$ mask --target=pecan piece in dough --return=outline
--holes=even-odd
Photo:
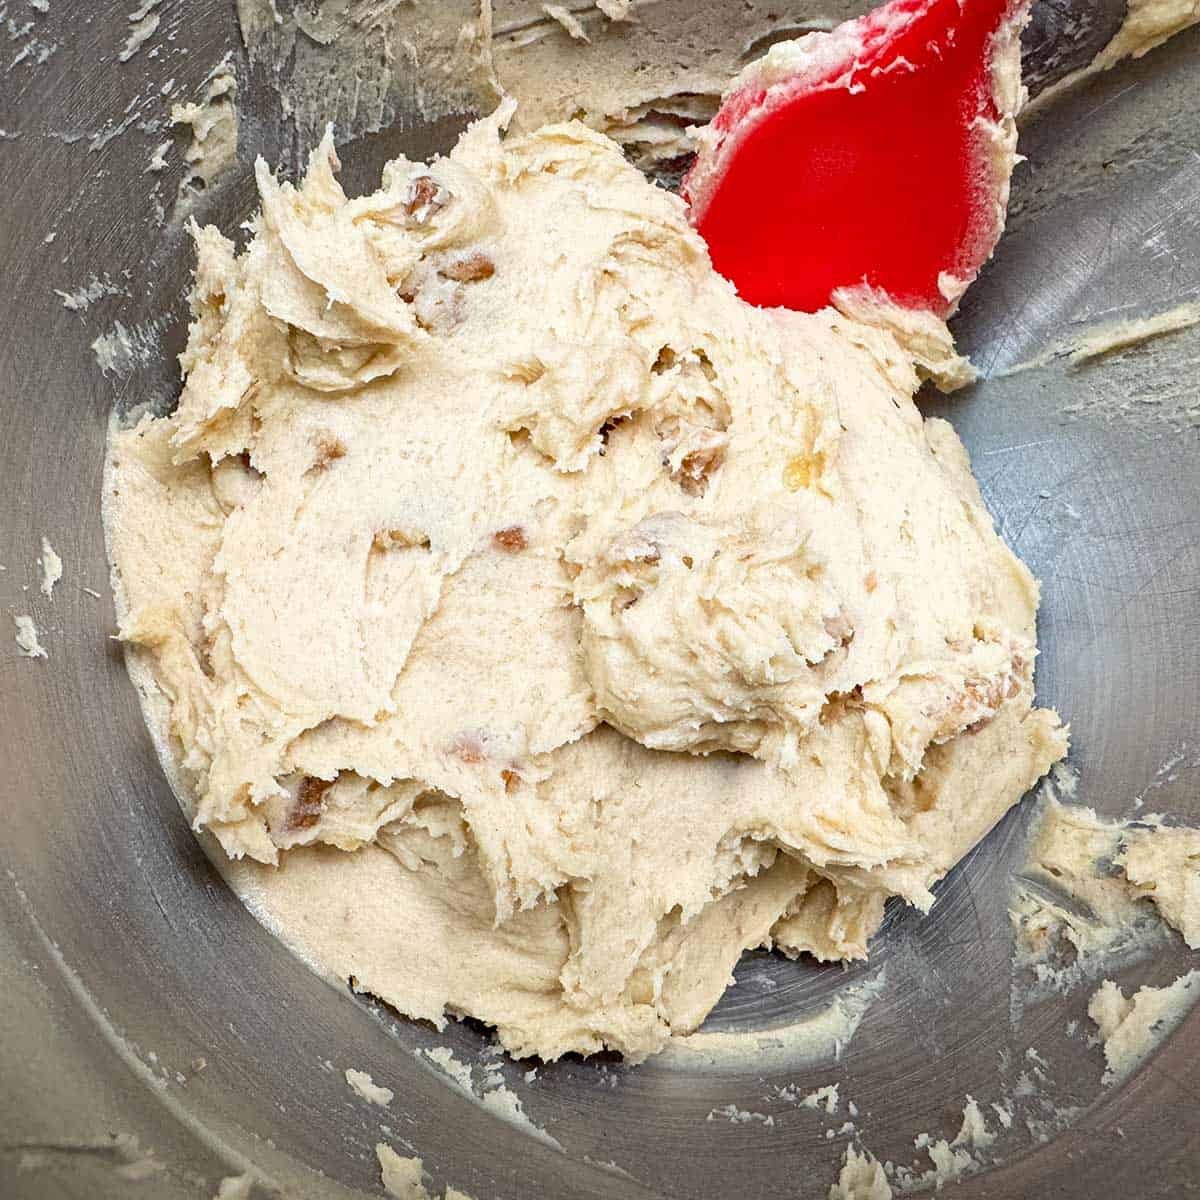
[[[497,548],[511,554],[520,552],[527,548],[528,542],[523,527],[516,524],[496,531],[493,535],[493,541]]]
[[[307,775],[302,778],[299,786],[295,803],[287,815],[284,828],[286,832],[295,832],[312,828],[317,823],[324,811],[324,796],[334,781],[328,781]]]
[[[418,223],[425,223],[435,213],[445,206],[449,195],[430,175],[416,177],[411,183],[402,204],[404,211]]]
[[[313,437],[314,455],[313,463],[308,469],[308,473],[315,473],[325,471],[331,463],[346,456],[346,448],[343,442],[331,433],[321,432]]]
[[[481,281],[490,278],[495,272],[495,264],[488,256],[480,252],[474,252],[439,268],[439,273],[445,278],[462,283]]]

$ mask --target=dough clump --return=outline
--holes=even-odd
[[[329,135],[296,187],[257,164],[262,207],[242,252],[216,229],[192,227],[198,255],[179,407],[112,435],[107,519],[122,608],[121,634],[190,797],[194,825],[220,842],[234,886],[307,957],[416,1018],[470,1015],[491,1024],[514,1055],[617,1050],[637,1061],[699,1025],[721,995],[741,952],[760,945],[828,960],[862,958],[891,895],[927,910],[933,885],[1067,749],[1057,714],[1032,706],[1037,582],[997,536],[954,430],[913,405],[937,339],[830,309],[812,315],[750,308],[713,269],[679,198],[646,182],[607,138],[573,122],[506,139],[507,104],[431,165],[395,159],[372,195],[346,197]]]

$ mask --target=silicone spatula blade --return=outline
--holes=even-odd
[[[737,80],[702,138],[699,154],[682,187],[696,227],[708,244],[715,268],[751,303],[813,312],[829,303],[836,289],[864,285],[885,292],[894,303],[946,316],[993,250],[1002,229],[1015,143],[1014,112],[1020,105],[1019,34],[1027,16],[1028,0],[892,0],[855,21],[778,46]]]

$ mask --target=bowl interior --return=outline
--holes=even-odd
[[[486,1030],[467,1022],[438,1031],[314,977],[239,906],[192,837],[158,765],[116,643],[98,499],[109,412],[173,403],[185,326],[191,243],[171,212],[182,171],[178,143],[166,172],[144,172],[165,131],[163,96],[192,98],[226,52],[239,72],[242,131],[237,167],[194,203],[196,216],[231,229],[253,210],[252,158],[260,151],[295,168],[306,148],[263,64],[247,60],[231,7],[198,3],[203,20],[164,12],[157,56],[112,62],[130,29],[125,12],[97,13],[77,29],[52,6],[31,36],[56,50],[4,83],[8,204],[0,235],[6,267],[0,347],[4,498],[0,596],[7,612],[33,614],[50,657],[36,662],[1,649],[5,902],[0,943],[17,965],[4,989],[12,998],[0,1032],[15,1054],[0,1088],[0,1116],[28,1142],[52,1119],[76,1140],[132,1128],[169,1168],[157,1177],[167,1195],[254,1163],[301,1194],[378,1193],[377,1141],[422,1156],[432,1176],[476,1197],[663,1197],[825,1195],[854,1136],[882,1159],[930,1166],[912,1139],[955,1136],[966,1099],[1011,1104],[1023,1071],[1037,1084],[993,1149],[1000,1163],[958,1186],[960,1196],[1142,1194],[1149,1169],[1166,1190],[1193,1175],[1200,1076],[1200,1017],[1193,1015],[1122,1090],[1100,1094],[1101,1054],[1087,1043],[1086,990],[1030,1002],[1014,984],[1009,904],[1032,809],[1022,804],[944,882],[930,917],[893,908],[869,963],[846,969],[750,954],[699,1038],[635,1069],[614,1058],[532,1065],[495,1054]],[[985,374],[970,391],[924,405],[959,429],[1000,532],[1043,582],[1038,694],[1071,722],[1078,800],[1116,817],[1157,810],[1200,823],[1200,602],[1200,329],[1193,328],[1101,360],[1016,371],[1074,328],[1200,300],[1200,29],[1091,82],[1025,126],[1008,235],[956,320],[957,337]],[[340,148],[348,190],[365,189],[395,152],[419,157],[448,148],[465,118],[452,113],[350,138]],[[444,1045],[476,1071],[491,1062],[558,1148],[498,1119],[446,1084],[415,1052]],[[1168,983],[1192,964],[1176,938],[1117,976],[1123,984]],[[365,1069],[397,1095],[387,1112],[360,1101],[345,1084],[346,1067]],[[46,536],[67,566],[52,602],[38,593],[36,560]],[[0,1152],[0,1191],[33,1196],[43,1179]],[[841,1090],[837,1114],[798,1105],[798,1097],[832,1082]],[[822,15],[799,3],[777,5],[785,28]],[[103,1163],[94,1194],[124,1194]],[[73,308],[62,299],[95,281],[98,296]],[[115,350],[101,375],[93,341]]]

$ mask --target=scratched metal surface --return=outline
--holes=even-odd
[[[151,135],[106,138],[151,74],[194,90],[225,49],[240,50],[228,5],[202,5],[211,20],[182,23],[168,7],[166,49],[131,73],[103,68],[90,49],[124,37],[126,4],[80,19],[53,2],[38,35],[60,45],[37,74],[11,70],[0,84],[0,126],[21,136],[0,142],[7,196],[0,237],[3,285],[0,608],[35,614],[52,658],[19,661],[8,633],[0,637],[0,867],[0,1193],[7,1197],[212,1196],[217,1179],[253,1161],[303,1195],[379,1194],[374,1142],[421,1154],[434,1178],[477,1197],[824,1197],[850,1135],[837,1133],[854,1099],[861,1138],[879,1157],[911,1162],[915,1134],[954,1137],[967,1093],[984,1103],[1007,1096],[1031,1046],[1048,1061],[1041,1100],[1018,1110],[1038,1122],[1052,1104],[1083,1109],[1044,1144],[1023,1124],[997,1145],[1004,1163],[942,1191],[950,1197],[1174,1195],[1199,1182],[1200,1013],[1120,1091],[1097,1096],[1100,1054],[1063,1030],[1084,1015],[1084,994],[1030,1005],[1014,1020],[1006,896],[1020,862],[1029,806],[1014,812],[945,882],[931,917],[892,911],[869,964],[845,971],[749,955],[707,1030],[771,1038],[884,972],[884,988],[839,1056],[808,1065],[785,1049],[703,1071],[661,1059],[637,1068],[567,1059],[525,1081],[525,1066],[501,1061],[504,1078],[565,1152],[539,1144],[466,1100],[417,1063],[411,1051],[442,1043],[472,1062],[488,1047],[484,1030],[454,1024],[442,1035],[317,980],[241,909],[195,844],[162,777],[114,643],[98,502],[105,421],[114,403],[169,402],[178,385],[164,360],[102,381],[88,343],[118,319],[131,329],[167,310],[169,322],[153,331],[170,353],[180,348],[189,247],[154,223],[145,166]],[[974,390],[927,406],[952,420],[970,448],[983,491],[1004,535],[1044,582],[1038,691],[1071,721],[1080,799],[1112,814],[1130,814],[1132,801],[1199,821],[1200,603],[1200,337],[1188,332],[1105,362],[1004,374],[1077,326],[1200,298],[1200,33],[1192,31],[1146,59],[1089,82],[1025,128],[1009,234],[957,320],[958,337],[986,374]],[[1119,21],[1119,6],[1085,6],[1092,20],[1072,26],[1066,0],[1041,5],[1029,39],[1031,76],[1039,84],[1086,60]],[[270,95],[250,87],[243,98],[245,136],[238,175],[200,213],[231,225],[253,209],[249,154],[281,145]],[[118,1177],[105,1154],[44,1149],[42,1166],[21,1155],[46,1142],[86,1142],[132,1131],[166,1168],[138,1185]],[[419,155],[446,146],[453,123],[345,147],[348,172],[363,181],[391,147]],[[69,289],[94,271],[128,292],[81,314],[65,310],[51,288]],[[1178,941],[1119,977],[1125,984],[1168,982],[1190,965]],[[387,1115],[354,1100],[340,1072],[360,1066],[398,1094]],[[46,534],[68,564],[52,605],[37,594],[34,560]],[[843,1110],[827,1120],[774,1094],[839,1082]],[[729,1104],[773,1119],[739,1123],[705,1117]],[[1086,46],[1062,53],[1072,30]]]

